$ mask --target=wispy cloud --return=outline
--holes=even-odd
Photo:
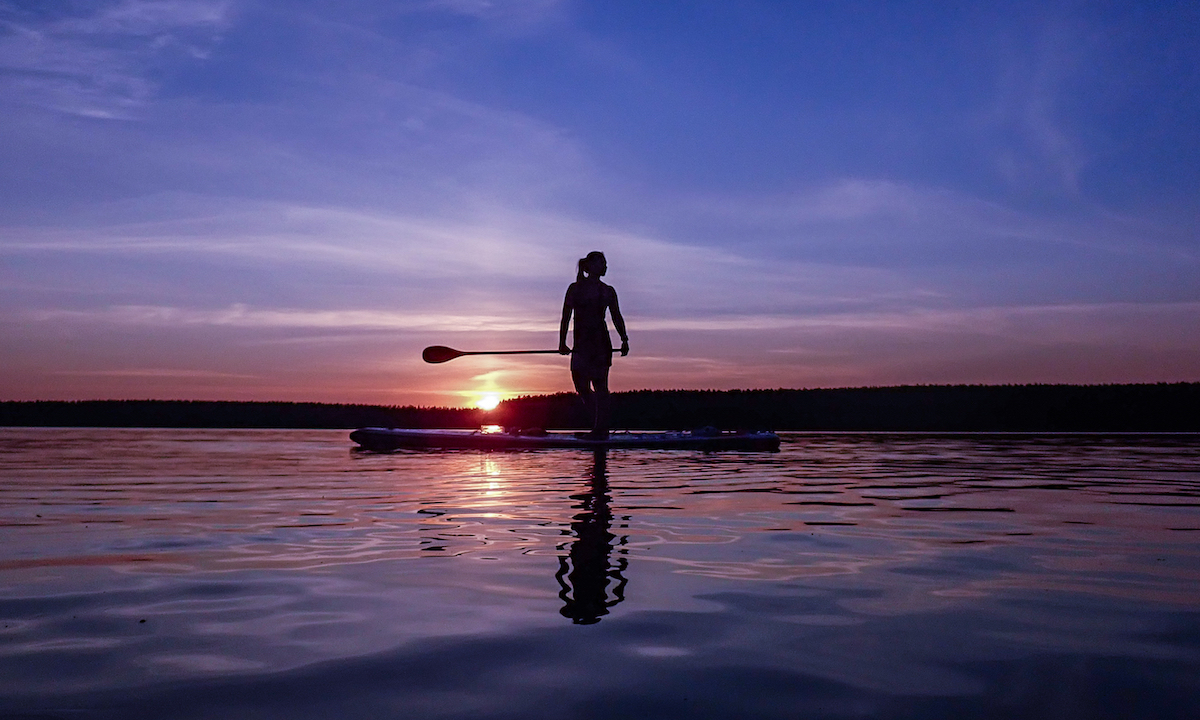
[[[478,327],[469,317],[482,317],[484,323],[498,322],[497,310],[512,318],[504,327],[529,326],[520,317],[555,323],[563,289],[574,276],[576,259],[597,248],[609,253],[612,278],[630,318],[643,318],[651,312],[681,318],[794,312],[806,308],[857,307],[926,301],[937,295],[886,270],[742,254],[735,248],[716,248],[672,242],[546,213],[478,210],[473,222],[447,218],[406,216],[354,210],[268,204],[229,214],[198,215],[194,218],[71,229],[13,229],[0,244],[0,255],[39,258],[39,265],[53,268],[56,258],[98,257],[121,264],[153,287],[169,262],[184,272],[188,263],[228,265],[265,278],[301,269],[328,278],[307,287],[308,302],[331,309],[362,311],[364,296],[407,309],[405,317],[387,313],[336,317],[329,325],[397,327],[429,324],[431,317],[449,317],[443,324]],[[192,291],[184,307],[228,307],[233,293],[241,311],[204,316],[249,323],[246,308],[270,302],[247,286],[209,284]],[[102,280],[84,279],[75,289],[106,293]],[[47,288],[59,286],[59,276],[46,274]],[[354,277],[355,292],[347,296],[343,282]],[[34,278],[26,276],[20,283],[27,295]],[[159,307],[157,302],[140,302],[138,308]]]
[[[1188,262],[1200,260],[1186,226],[1086,207],[1059,213],[1035,213],[957,190],[880,179],[844,178],[791,192],[747,197],[729,196],[686,201],[690,214],[725,225],[752,229],[760,245],[789,248],[789,257],[805,257],[806,249],[823,248],[835,243],[840,248],[861,250],[841,255],[864,257],[869,265],[871,250],[879,253],[880,262],[893,264],[896,249],[905,251],[908,265],[944,263],[948,247],[957,255],[969,255],[994,263],[1002,253],[1016,261],[1046,261],[1046,253],[1068,249],[1118,256],[1134,256]],[[1004,248],[1020,248],[1005,254]]]
[[[76,115],[100,118],[128,117],[154,94],[157,85],[152,76],[155,63],[171,54],[197,59],[206,57],[228,19],[229,2],[215,0],[122,0],[115,2],[58,5],[45,12],[23,12],[10,6],[0,9],[0,25],[5,29],[0,38],[0,84],[8,101],[33,104]]]
[[[486,19],[498,19],[510,22],[530,22],[542,19],[562,6],[562,0],[425,0],[416,6],[434,10],[444,10],[459,14]]]
[[[483,314],[463,315],[416,314],[369,310],[345,310],[311,311],[291,309],[253,309],[243,305],[234,305],[220,310],[204,310],[159,306],[120,306],[90,310],[53,310],[29,312],[24,315],[29,321],[63,323],[104,323],[133,326],[178,328],[200,326],[237,328],[384,331],[415,330],[525,332],[545,331],[554,327],[549,322],[538,323],[517,317],[495,316]]]
[[[1200,324],[1200,302],[1167,303],[1081,303],[949,309],[913,308],[890,312],[846,312],[799,315],[716,315],[697,317],[639,317],[636,328],[639,333],[689,331],[738,333],[789,330],[865,330],[897,332],[990,334],[1000,336],[1024,333],[1032,327],[1054,331],[1046,336],[1047,343],[1093,336],[1106,324],[1104,319],[1169,317],[1186,318],[1194,314]],[[486,315],[420,314],[371,310],[313,311],[290,309],[255,309],[240,304],[221,309],[205,310],[158,306],[120,306],[96,309],[32,311],[23,314],[24,321],[181,328],[188,326],[321,330],[479,332],[497,333],[512,332],[551,333],[558,327],[556,322],[539,322],[517,315]],[[357,337],[346,335],[347,342]]]
[[[135,368],[131,369],[107,370],[58,370],[50,371],[50,375],[85,377],[114,378],[127,378],[136,379],[140,378],[169,379],[224,379],[253,380],[261,377],[253,374],[230,373],[206,370],[155,368]]]
[[[1033,33],[1005,39],[995,101],[979,116],[987,136],[1004,138],[1004,142],[992,150],[994,167],[1011,187],[1060,195],[1076,200],[1085,199],[1080,183],[1081,175],[1093,159],[1086,150],[1084,140],[1069,120],[1068,109],[1077,99],[1070,96],[1071,83],[1095,60],[1098,39],[1107,33],[1080,16],[1069,17],[1052,7],[1035,16]]]

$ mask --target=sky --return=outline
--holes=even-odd
[[[479,356],[428,366],[419,351],[434,343],[466,350],[554,349],[562,298],[580,256],[603,250],[630,332],[631,354],[613,362],[614,390],[771,388],[963,383],[1102,383],[1200,381],[1200,3],[1188,2],[981,2],[498,0],[0,0],[0,399],[152,399],[279,400],[465,406],[492,392],[503,397],[571,390],[565,357]]]

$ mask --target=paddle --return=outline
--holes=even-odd
[[[422,357],[425,362],[433,364],[442,363],[467,355],[495,355],[518,354],[559,354],[559,350],[521,350],[499,351],[463,351],[443,346],[430,346],[423,350]]]

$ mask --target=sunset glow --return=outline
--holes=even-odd
[[[481,409],[487,411],[494,410],[499,404],[501,399],[499,395],[490,393],[484,395],[476,402],[476,406]]]

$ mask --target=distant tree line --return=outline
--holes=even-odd
[[[230,428],[349,428],[372,426],[424,428],[454,428],[477,427],[484,419],[482,410],[428,407],[279,402],[122,400],[62,401],[0,402],[0,426],[129,427]]]
[[[912,386],[798,390],[792,389],[715,391],[640,391],[617,393],[613,396],[613,427],[636,429],[686,429],[708,425],[725,429],[951,431],[1200,431],[1200,383],[1079,386],[1075,385],[1005,385]],[[574,395],[564,394],[524,397],[506,401],[492,414],[497,424],[537,427],[578,427],[586,424]]]
[[[712,391],[683,390],[622,392],[613,394],[613,427],[624,429],[687,429],[709,425],[726,429],[889,431],[1200,432],[1200,383],[1111,385],[978,385]],[[511,398],[489,413],[478,409],[273,402],[148,401],[0,402],[0,425],[17,426],[175,427],[206,428],[349,428],[369,426],[425,428],[473,428],[485,423],[528,428],[580,428],[588,424],[573,393]]]

